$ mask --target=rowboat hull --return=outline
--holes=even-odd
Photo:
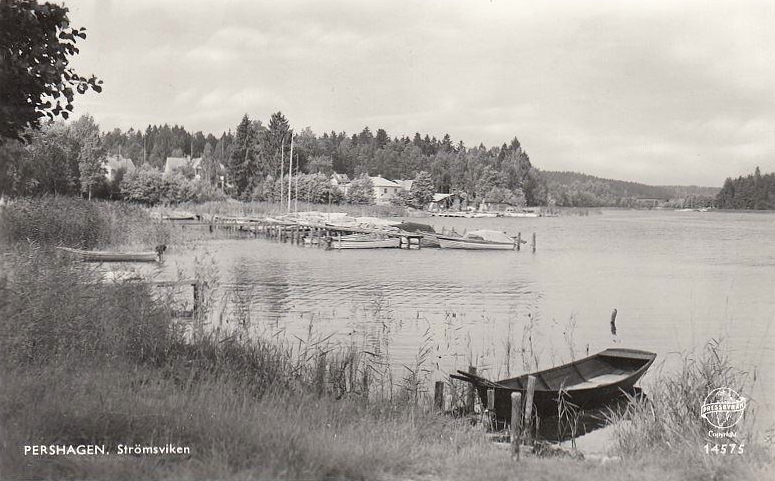
[[[386,239],[362,240],[340,240],[334,239],[331,244],[331,249],[368,249],[391,248],[396,248],[400,247],[400,238],[388,238]]]
[[[534,404],[536,414],[540,417],[558,416],[560,398],[581,409],[592,409],[600,407],[620,397],[623,393],[632,394],[636,392],[635,386],[655,360],[656,354],[644,351],[628,349],[608,349],[598,354],[564,365],[531,374],[505,380],[493,382],[461,372],[462,376],[454,376],[472,383],[475,387],[481,399],[486,401],[488,389],[492,388],[495,392],[495,416],[499,419],[509,423],[511,416],[511,392],[526,392],[529,375],[535,378]]]
[[[101,251],[91,251],[61,247],[59,249],[75,255],[79,257],[85,262],[157,262],[158,256],[156,252],[129,252],[125,253]]]
[[[461,238],[444,236],[437,236],[440,247],[444,249],[456,249],[479,250],[514,250],[516,247],[516,243],[505,243]]]

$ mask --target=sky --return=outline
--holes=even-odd
[[[445,133],[469,146],[497,146],[517,136],[536,167],[545,170],[571,170],[609,178],[664,185],[721,185],[726,177],[750,174],[759,165],[764,172],[775,171],[775,1],[593,0],[421,0],[361,1],[165,0],[77,0],[66,2],[73,26],[88,28],[73,65],[81,74],[95,74],[105,82],[102,94],[90,93],[76,99],[76,114],[91,113],[104,130],[169,123],[216,134],[235,128],[244,114],[266,123],[273,112],[282,111],[296,130],[309,126],[315,133],[385,129],[391,137],[422,133],[441,138]]]

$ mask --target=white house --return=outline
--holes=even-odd
[[[116,172],[121,169],[123,169],[125,174],[128,174],[134,172],[136,168],[132,160],[128,158],[118,155],[110,155],[112,156],[107,156],[102,165],[105,171],[105,175],[108,181],[112,181],[115,180]]]
[[[164,175],[169,175],[177,170],[187,167],[194,169],[194,180],[201,180],[202,176],[201,158],[192,158],[189,156],[184,157],[167,157],[164,169]]]
[[[396,195],[399,191],[403,190],[402,185],[396,182],[378,176],[376,177],[370,177],[374,190],[376,204],[388,204],[391,198]]]

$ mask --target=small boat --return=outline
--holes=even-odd
[[[77,249],[65,247],[58,247],[58,249],[75,255],[81,257],[83,261],[88,262],[154,262],[159,260],[160,255],[157,248],[156,252],[152,251],[144,252],[123,252],[101,251],[93,251]]]
[[[404,221],[397,226],[401,231],[422,235],[421,244],[422,247],[440,247],[440,246],[435,229],[431,225],[414,222]]]
[[[497,218],[499,214],[492,212],[480,212],[471,214],[472,219],[473,218]]]
[[[516,245],[517,240],[500,231],[486,230],[476,230],[458,237],[442,235],[436,235],[441,248],[452,249],[487,250],[509,250],[516,249]]]
[[[174,211],[167,214],[162,214],[161,218],[164,220],[176,221],[189,220],[199,220],[197,215],[193,213],[182,211]]]
[[[616,348],[605,350],[597,354],[560,366],[530,374],[494,382],[462,371],[452,377],[473,384],[482,400],[487,400],[487,389],[495,389],[495,414],[498,419],[510,421],[511,413],[511,392],[526,392],[529,376],[533,376],[535,380],[534,402],[536,414],[540,417],[558,416],[558,404],[562,391],[563,399],[580,409],[591,409],[605,405],[625,393],[635,393],[635,385],[653,363],[656,357],[654,353],[633,349]]]
[[[540,217],[540,214],[533,211],[523,209],[522,211],[508,211],[503,214],[507,217],[520,218],[536,218]]]
[[[381,238],[369,235],[357,234],[335,237],[330,237],[328,247],[332,249],[367,249],[390,248],[400,248],[400,238],[396,237],[391,237]]]

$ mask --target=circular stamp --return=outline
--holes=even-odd
[[[716,388],[707,395],[701,408],[701,417],[705,419],[711,425],[719,429],[728,429],[734,426],[741,420],[746,407],[747,399],[741,396],[735,391],[729,388]]]

